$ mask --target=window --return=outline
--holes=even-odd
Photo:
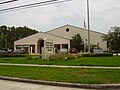
[[[66,32],[69,32],[69,28],[66,28]]]
[[[21,46],[17,45],[16,48],[17,49],[21,49]]]

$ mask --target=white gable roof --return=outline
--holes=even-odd
[[[64,44],[65,43],[66,45],[66,42],[69,42],[69,39],[64,38],[54,35],[52,35],[48,33],[39,32],[39,33],[34,34],[27,37],[21,39],[14,42],[15,45],[26,45],[24,44],[28,45],[27,44],[33,45],[36,44],[39,39],[40,39],[44,40],[45,38],[53,40],[54,44]],[[61,41],[62,41],[62,42],[61,43]]]
[[[54,29],[52,30],[47,31],[47,33],[48,33],[59,36],[66,38],[71,39],[71,37],[79,33],[84,39],[86,37],[87,39],[87,36],[88,30],[84,28],[76,27],[78,26],[68,25],[68,24]],[[97,34],[101,35],[105,35],[102,33],[90,30],[90,33],[93,33],[99,35]],[[67,28],[69,28],[69,32],[66,31]]]

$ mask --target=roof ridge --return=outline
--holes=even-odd
[[[87,29],[73,25],[68,24],[64,24],[66,25],[63,25],[59,27],[52,29],[48,31],[45,32],[50,32],[60,28],[62,27],[69,26],[77,28],[84,30],[89,30]],[[101,34],[106,34],[104,33],[99,32],[91,30],[90,30],[90,32],[93,32]]]

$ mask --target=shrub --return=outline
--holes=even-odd
[[[28,55],[26,58],[26,60],[36,60],[41,59],[41,55]]]
[[[77,58],[81,58],[82,56],[79,52],[76,56]]]
[[[111,53],[95,53],[97,54],[91,53],[87,53],[89,54],[82,54],[83,57],[109,57],[114,55]]]
[[[32,59],[35,60],[41,59],[41,56],[39,55],[35,55],[37,56],[33,56]]]
[[[54,54],[56,55],[51,55],[49,58],[49,60],[54,60],[52,61],[59,60],[66,60],[64,61],[68,60],[72,60],[78,58],[76,56],[68,54]]]
[[[30,55],[26,57],[26,60],[32,60],[33,59],[32,56],[30,56]]]

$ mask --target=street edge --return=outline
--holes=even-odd
[[[3,80],[15,81],[20,82],[29,83],[38,84],[47,85],[56,86],[67,87],[78,88],[93,89],[115,89],[120,88],[120,84],[87,84],[73,83],[58,82],[52,81],[48,81],[40,80],[26,79],[19,78],[11,77],[0,76],[0,79]]]

